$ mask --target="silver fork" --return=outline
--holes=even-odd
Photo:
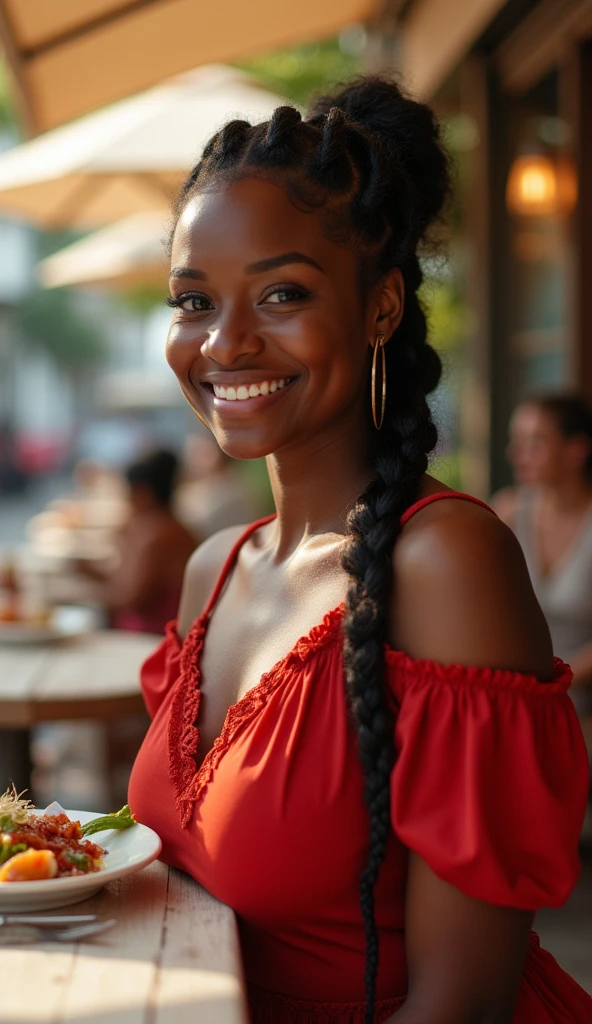
[[[0,945],[22,945],[40,942],[75,942],[101,933],[109,929],[117,923],[114,918],[109,920],[73,926],[61,929],[48,929],[36,925],[24,924],[16,926],[7,926],[0,934]]]
[[[62,928],[69,925],[76,925],[96,921],[96,915],[60,915],[44,916],[25,913],[23,914],[14,914],[0,915],[0,927],[14,925],[25,925],[37,926],[41,928]]]

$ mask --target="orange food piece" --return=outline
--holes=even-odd
[[[58,873],[58,866],[56,858],[53,852],[46,850],[29,849],[29,850],[16,854],[7,861],[0,869],[0,882],[18,882],[34,880],[44,880],[54,878]]]

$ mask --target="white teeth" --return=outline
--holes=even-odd
[[[278,390],[286,386],[288,379],[282,377],[281,379],[269,381],[264,381],[259,384],[241,385],[237,387],[227,387],[216,384],[212,385],[215,397],[229,401],[244,401],[250,398],[254,398],[260,395],[265,396]]]

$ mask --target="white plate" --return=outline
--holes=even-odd
[[[21,645],[51,643],[81,636],[91,631],[96,626],[96,617],[94,612],[90,609],[72,606],[64,606],[56,609],[47,625],[38,625],[28,622],[0,622],[0,644]]]
[[[70,905],[86,899],[98,892],[106,883],[138,871],[157,858],[161,849],[161,841],[156,833],[145,825],[137,824],[121,831],[111,830],[98,833],[88,838],[108,851],[105,861],[105,868],[100,871],[83,875],[37,881],[0,883],[0,913],[22,912],[47,910]],[[100,816],[100,812],[65,810],[66,814],[73,820],[78,820],[83,824]]]

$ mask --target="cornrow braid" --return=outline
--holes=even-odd
[[[349,514],[343,565],[350,578],[343,629],[345,687],[357,736],[369,822],[369,852],[360,876],[360,904],[366,939],[366,1021],[373,1024],[379,955],[379,937],[374,915],[374,890],[386,852],[390,829],[390,778],[396,757],[393,726],[385,694],[384,644],[387,636],[393,577],[393,550],[400,532],[401,515],[414,501],[437,438],[426,397],[440,380],[440,358],[427,342],[427,323],[417,292],[423,280],[418,251],[449,196],[450,176],[437,122],[430,108],[405,96],[394,82],[368,76],[354,81],[334,95],[319,98],[302,121],[298,112],[288,105],[278,108],[268,123],[251,127],[244,121],[231,122],[207,144],[201,160],[187,179],[176,207],[177,217],[193,195],[221,181],[261,176],[280,183],[298,208],[320,211],[327,234],[342,244],[351,244],[359,255],[360,285],[364,295],[391,269],[400,268],[405,286],[405,307],[401,323],[385,348],[388,390],[384,425],[380,433],[373,429],[368,401],[368,424],[376,476]]]

